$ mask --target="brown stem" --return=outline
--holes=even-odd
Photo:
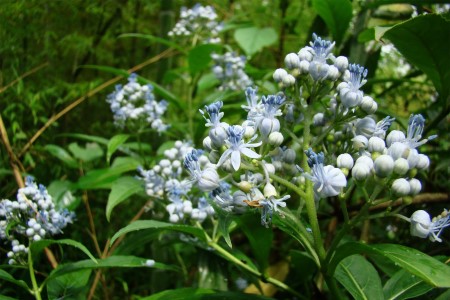
[[[86,100],[107,87],[117,82],[123,78],[123,76],[118,76],[112,79],[89,91],[87,94],[76,100],[70,104],[58,113],[49,118],[49,119],[34,135],[21,150],[18,155],[18,157],[22,157],[28,150],[31,146],[40,136],[44,131],[60,118]],[[136,71],[159,60],[164,57],[173,54],[173,49],[167,49],[167,50],[136,66],[126,71],[129,73],[135,72]]]

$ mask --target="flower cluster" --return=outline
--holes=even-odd
[[[170,36],[176,36],[189,38],[193,39],[192,43],[194,44],[198,41],[205,43],[220,43],[219,33],[223,29],[223,25],[217,21],[218,17],[213,7],[209,6],[202,6],[201,4],[197,4],[191,8],[182,7],[180,13],[180,19],[168,34]]]
[[[211,56],[214,62],[214,66],[212,70],[215,76],[221,83],[219,90],[243,90],[248,86],[252,85],[252,81],[249,77],[244,70],[246,59],[244,56],[239,56],[234,52],[228,52],[223,55],[213,54]]]
[[[169,202],[165,209],[169,214],[169,220],[174,223],[180,222],[189,216],[194,219],[202,221],[209,215],[213,215],[213,210],[209,205],[205,199],[190,200],[194,198],[187,195],[192,191],[193,183],[197,183],[202,191],[211,191],[219,186],[219,177],[215,171],[214,167],[210,166],[209,162],[206,156],[202,156],[188,143],[184,143],[180,141],[176,141],[174,147],[164,151],[164,158],[149,170],[139,168],[140,178],[144,181],[145,185],[146,193],[150,196],[161,199],[166,198]],[[183,165],[187,168],[191,175],[191,179],[183,171]],[[193,201],[197,203],[197,208],[193,208]]]
[[[10,241],[12,249],[7,254],[9,260],[9,264],[14,264],[19,262],[23,262],[23,256],[28,253],[28,244],[34,241],[38,241],[44,238],[62,233],[62,229],[74,220],[75,214],[66,210],[57,210],[45,186],[36,184],[31,177],[27,177],[25,187],[18,190],[17,197],[17,201],[12,201],[5,199],[0,202],[0,239]]]
[[[168,103],[164,100],[157,102],[153,93],[153,86],[149,84],[147,85],[142,85],[137,82],[137,75],[133,73],[129,76],[127,85],[117,85],[115,91],[107,96],[107,102],[110,103],[111,111],[113,112],[115,124],[120,127],[123,127],[127,124],[135,124],[139,121],[145,124],[150,124],[151,128],[159,132],[165,131],[168,126],[164,124],[161,118],[167,109]]]

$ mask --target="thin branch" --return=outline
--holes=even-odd
[[[26,77],[32,74],[49,65],[49,64],[50,63],[46,62],[42,64],[33,69],[23,74],[8,84],[2,87],[0,87],[0,93],[4,92],[6,90],[10,87],[17,83]]]

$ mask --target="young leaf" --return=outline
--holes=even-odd
[[[273,44],[277,41],[278,37],[277,33],[274,28],[268,27],[264,28],[252,27],[242,28],[236,30],[234,34],[235,39],[241,48],[245,51],[246,55],[250,57],[264,48]]]
[[[4,270],[0,269],[0,279],[3,280],[10,282],[26,290],[28,290],[30,289],[25,281],[16,279],[10,274]]]
[[[35,254],[36,254],[43,250],[44,248],[49,246],[53,244],[66,245],[68,245],[77,248],[83,252],[95,263],[97,263],[96,259],[84,245],[74,240],[68,239],[62,239],[60,240],[42,240],[31,243],[30,247],[30,251],[32,251],[34,255]]]
[[[338,45],[341,43],[345,33],[347,30],[349,25],[352,18],[352,3],[348,0],[313,0],[312,4],[318,15],[323,19],[332,35],[334,40]]]
[[[81,147],[76,143],[73,143],[69,144],[68,148],[72,153],[74,157],[84,162],[88,162],[101,157],[102,155],[103,157],[103,151],[101,147],[96,143],[88,143],[87,142],[86,147]]]
[[[450,266],[447,265],[417,250],[402,245],[390,244],[384,244],[370,245],[354,242],[350,242],[339,247],[328,265],[328,274],[332,275],[340,261],[346,257],[355,254],[380,255],[392,261],[407,271],[417,276],[427,283],[435,287],[448,288],[450,287]]]
[[[376,269],[361,255],[354,255],[347,257],[341,261],[336,269],[334,276],[346,289],[353,297],[355,299],[363,299],[367,300],[374,299],[383,299],[383,295],[381,281]]]
[[[220,51],[222,47],[220,45],[210,44],[204,44],[198,46],[194,48],[189,51],[188,56],[189,70],[191,74],[196,74],[205,69],[209,67],[211,60],[212,62],[211,53]]]
[[[106,217],[108,221],[110,221],[110,217],[113,209],[122,202],[129,198],[130,196],[135,194],[143,190],[143,186],[142,182],[132,177],[126,176],[128,177],[122,177],[115,181],[112,185],[111,191],[109,195],[107,204],[106,209]]]
[[[107,160],[108,164],[109,164],[111,156],[122,144],[126,142],[126,141],[129,137],[129,135],[125,134],[120,134],[116,135],[109,140],[107,147]]]
[[[116,239],[125,234],[131,232],[139,230],[146,230],[146,229],[159,231],[166,230],[181,232],[190,234],[200,239],[201,240],[205,241],[206,239],[204,231],[198,228],[186,225],[181,225],[169,223],[162,222],[153,220],[138,220],[119,230],[112,238],[110,244],[111,246],[115,241]]]
[[[403,269],[399,271],[385,283],[384,288],[383,286],[384,299],[389,300],[399,300],[406,299],[415,298],[422,295],[426,293],[432,289],[432,287],[419,278],[415,276],[410,274]]]

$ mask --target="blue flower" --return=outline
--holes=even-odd
[[[423,210],[419,210],[414,212],[410,219],[411,225],[410,229],[411,231],[411,235],[423,238],[429,237],[430,240],[434,242],[435,241],[442,242],[439,236],[445,228],[450,226],[450,216],[446,208],[439,216],[434,218],[431,221],[430,216],[427,212]]]
[[[423,131],[424,130],[425,120],[423,116],[419,114],[415,115],[411,114],[408,124],[407,133],[405,142],[410,148],[414,149],[428,142],[428,140],[431,140],[437,137],[437,135],[430,136],[428,139],[421,140]]]
[[[363,96],[363,92],[359,89],[368,81],[364,78],[367,76],[367,70],[363,67],[356,64],[350,64],[349,67],[350,78],[345,82],[340,83],[337,88],[340,94],[341,101],[344,106],[348,108],[354,107],[358,105],[362,102]]]
[[[325,40],[313,33],[313,42],[310,42],[310,47],[311,45],[310,51],[312,52],[313,56],[313,61],[320,63],[326,63],[326,59],[330,58],[331,52],[336,42],[332,42]]]
[[[209,132],[209,136],[212,142],[215,147],[220,148],[223,144],[227,136],[226,129],[228,128],[228,124],[220,121],[224,114],[224,113],[219,111],[223,105],[223,101],[218,101],[206,106],[205,107],[205,111],[209,114],[209,118],[206,117],[204,111],[200,110],[200,112],[203,116],[207,122],[206,126],[211,128]]]
[[[241,126],[235,125],[233,126],[229,126],[227,132],[228,138],[225,142],[228,148],[221,156],[217,165],[220,166],[225,162],[228,157],[230,157],[232,166],[236,171],[240,168],[241,160],[241,154],[253,159],[257,159],[261,157],[261,156],[249,148],[259,147],[263,142],[253,143],[244,143],[243,136],[246,129]]]
[[[184,167],[188,170],[191,175],[192,179],[197,182],[198,185],[201,190],[206,192],[211,191],[215,189],[219,186],[219,176],[216,170],[212,167],[207,167],[203,170],[201,170],[198,160],[198,151],[194,149],[189,153],[185,157],[184,163]]]

